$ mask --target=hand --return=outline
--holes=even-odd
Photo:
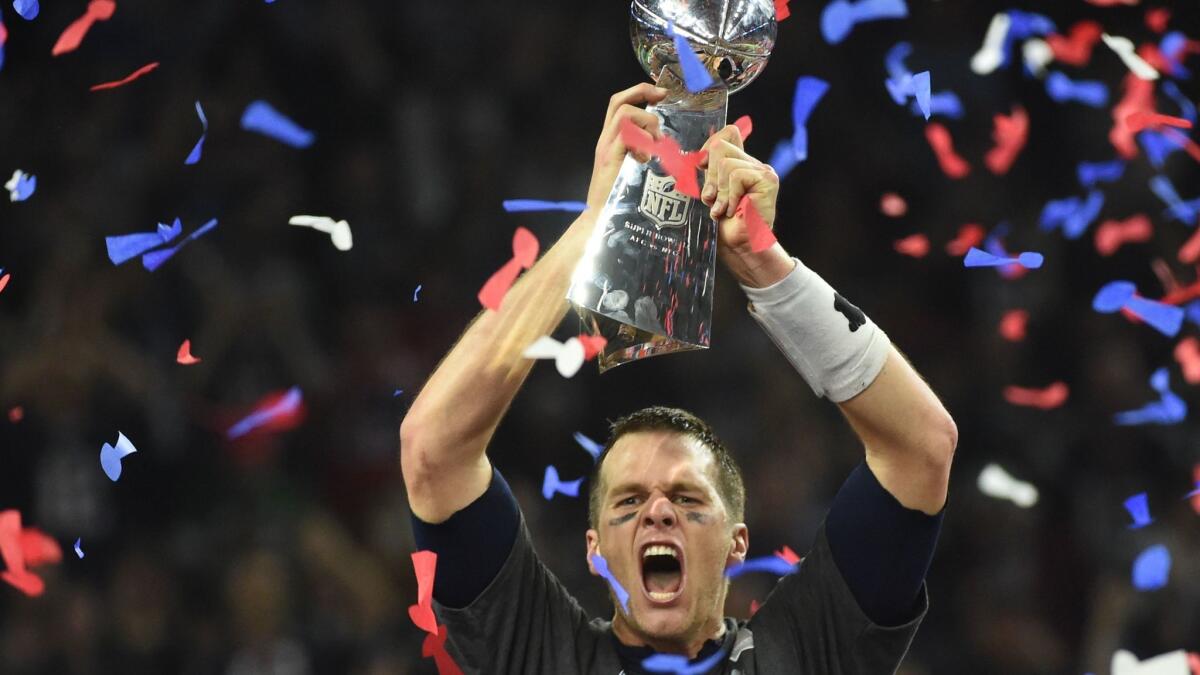
[[[588,210],[597,214],[607,200],[628,149],[620,139],[620,125],[627,119],[646,131],[657,141],[662,137],[659,118],[637,105],[647,103],[653,104],[664,99],[668,91],[645,82],[611,96],[602,131],[596,146],[594,166],[587,197]],[[650,160],[650,156],[635,151],[634,158],[643,163]]]

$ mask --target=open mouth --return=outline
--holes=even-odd
[[[656,604],[666,604],[676,599],[682,593],[684,578],[683,561],[681,551],[673,545],[651,544],[642,549],[642,585],[647,597]]]

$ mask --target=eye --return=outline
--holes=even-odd
[[[633,506],[636,502],[637,498],[632,496],[624,499],[618,502],[618,506]]]
[[[695,500],[688,496],[682,495],[676,497],[676,502],[684,504],[697,503]]]

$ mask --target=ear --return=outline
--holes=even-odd
[[[600,576],[593,566],[591,558],[594,554],[599,553],[599,533],[593,529],[588,529],[586,533],[586,560],[589,571],[593,576]]]
[[[748,527],[743,523],[739,523],[733,526],[731,536],[731,546],[730,551],[727,557],[726,567],[744,562],[748,553],[749,545],[749,538]]]

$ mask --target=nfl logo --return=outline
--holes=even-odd
[[[639,208],[642,214],[652,221],[658,229],[684,226],[686,222],[690,200],[675,190],[675,178],[670,176],[659,176],[648,170]]]

